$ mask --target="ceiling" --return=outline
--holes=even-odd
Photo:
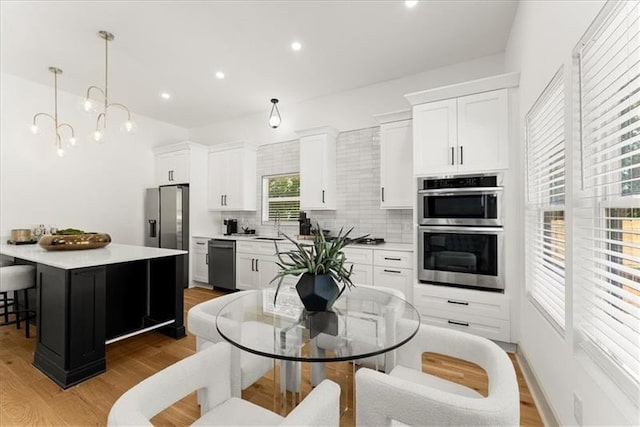
[[[115,34],[115,40],[109,44],[109,100],[128,105],[134,112],[187,128],[191,128],[270,110],[269,98],[277,97],[287,105],[417,73],[430,69],[504,51],[518,1],[422,1],[412,9],[405,8],[404,1],[329,1],[119,2],[3,2],[1,6],[1,71],[52,86],[52,76],[46,69],[53,65],[64,70],[58,85],[63,90],[83,96],[89,85],[104,86],[104,41],[95,36],[98,30],[107,30]],[[294,39],[302,43],[302,50],[295,52],[290,48]],[[173,97],[167,101],[160,97],[160,92],[169,92]],[[219,69],[227,76],[222,81],[214,76]]]

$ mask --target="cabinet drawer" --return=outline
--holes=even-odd
[[[259,255],[275,255],[276,251],[275,246],[273,242],[265,242],[243,241],[237,241],[236,246],[236,252],[241,253],[245,253]],[[286,245],[278,244],[278,250],[281,251],[289,249]]]
[[[426,307],[420,305],[416,305],[417,310],[419,311],[422,323],[463,331],[494,340],[510,342],[510,325],[508,320],[485,317],[468,314],[452,313],[445,311],[437,310]]]
[[[392,251],[382,250],[375,250],[373,255],[374,257],[374,265],[379,266],[387,267],[404,268],[413,268],[413,253],[409,252]]]
[[[502,319],[508,321],[510,317],[509,310],[509,298],[502,294],[449,287],[428,285],[416,285],[414,288],[414,304],[426,308],[440,311],[452,314],[475,315],[495,319]]]
[[[347,262],[355,264],[362,264],[373,265],[373,250],[369,249],[353,248],[348,247],[348,248],[343,249],[343,253],[345,254]]]
[[[208,251],[208,240],[210,239],[194,238],[193,241],[193,251],[197,253],[207,253]]]

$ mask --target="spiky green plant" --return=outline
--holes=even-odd
[[[274,298],[275,305],[282,282],[287,275],[299,276],[305,272],[313,275],[328,274],[338,283],[343,283],[339,296],[348,288],[354,286],[350,278],[353,270],[353,264],[347,270],[345,266],[346,256],[341,250],[353,241],[366,236],[353,239],[347,238],[354,228],[351,228],[343,234],[342,227],[334,240],[327,241],[318,224],[315,231],[313,243],[301,243],[283,234],[286,239],[294,245],[294,249],[279,252],[277,242],[274,242],[278,259],[276,263],[280,269],[278,273],[270,282],[278,281]]]

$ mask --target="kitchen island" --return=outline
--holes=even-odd
[[[183,261],[186,251],[117,244],[98,249],[66,251],[47,251],[37,245],[13,245],[1,243],[0,254],[14,258],[17,264],[28,264],[36,266],[37,312],[37,338],[33,364],[61,387],[66,388],[106,371],[105,346],[112,342],[152,330],[177,338],[185,337],[183,317]]]

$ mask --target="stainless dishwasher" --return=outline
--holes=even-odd
[[[214,287],[231,290],[236,290],[236,264],[235,259],[236,243],[234,240],[218,239],[211,239],[208,243],[208,254],[209,284]]]

